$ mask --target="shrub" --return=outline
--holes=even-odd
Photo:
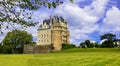
[[[62,49],[65,49],[74,48],[77,47],[73,44],[67,44],[63,43],[62,45]]]

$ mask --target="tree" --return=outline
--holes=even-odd
[[[85,40],[85,41],[80,43],[80,47],[83,48],[87,48],[85,47],[90,48],[94,48],[95,47],[100,48],[102,46],[96,42],[90,42],[90,40]]]
[[[33,38],[31,34],[29,34],[25,31],[17,30],[13,30],[12,32],[8,32],[4,39],[3,38],[2,44],[3,42],[3,48],[4,46],[6,50],[6,46],[8,49],[12,49],[12,52],[15,53],[15,52],[22,53],[23,51],[24,45],[27,44],[32,44],[32,38]],[[17,51],[17,49],[18,49],[18,50]]]
[[[84,42],[87,47],[90,48],[90,43],[91,45],[90,40],[85,40],[85,42]]]
[[[42,7],[51,8],[56,8],[56,6],[62,4],[63,2],[64,1],[56,0],[51,1],[53,0],[0,0],[0,32],[3,33],[1,29],[2,29],[4,25],[5,28],[9,28],[9,26],[11,26],[16,29],[14,26],[14,24],[18,24],[21,25],[21,26],[26,28],[31,26],[35,26],[35,25],[39,23],[37,22],[33,22],[35,21],[30,19],[32,19],[32,13],[34,12],[26,12],[26,10],[32,11],[30,10],[36,10]],[[21,8],[19,9],[21,10],[16,10],[17,7]],[[73,0],[70,0],[70,2],[73,2]],[[5,24],[6,22],[7,24],[7,25]]]
[[[83,42],[81,42],[80,45],[81,48],[85,48],[85,43]]]
[[[107,47],[108,48],[115,47],[114,42],[116,39],[116,35],[115,35],[111,33],[107,33],[109,34],[105,34],[99,37],[101,37],[101,40],[106,39],[108,39],[102,43],[102,47]]]
[[[116,39],[116,35],[115,35],[111,33],[107,33],[109,34],[105,34],[101,36],[100,35],[101,40],[105,39],[109,40],[113,40]]]

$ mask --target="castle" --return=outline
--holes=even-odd
[[[37,36],[37,45],[52,45],[54,50],[58,51],[61,50],[62,46],[62,43],[69,44],[70,43],[70,39],[69,35],[70,37],[69,31],[67,27],[67,23],[62,17],[54,16],[55,17],[50,16],[50,19],[47,19],[43,20],[43,25],[42,23],[38,29]]]
[[[60,51],[62,48],[62,43],[69,44],[70,40],[69,35],[70,37],[69,31],[67,27],[67,23],[62,17],[54,16],[55,17],[50,16],[50,19],[47,19],[43,20],[43,24],[40,25],[37,32],[37,44],[33,44],[35,45],[30,44],[24,45],[24,52],[22,53],[28,54],[32,53],[30,54],[36,53],[34,54],[43,53],[49,53],[54,50],[55,51]]]

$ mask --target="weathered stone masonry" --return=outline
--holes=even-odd
[[[56,51],[60,51],[62,48],[62,43],[63,43],[69,44],[70,42],[70,41],[69,37],[70,39],[69,35],[70,37],[69,31],[67,27],[67,23],[62,17],[54,16],[55,17],[50,17],[50,19],[47,19],[43,20],[43,24],[40,25],[37,32],[37,44],[33,45],[31,45],[29,44],[24,46],[24,53],[48,53],[52,51],[52,50]]]

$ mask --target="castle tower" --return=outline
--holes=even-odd
[[[69,32],[69,31],[67,27],[67,23],[62,17],[54,16],[55,17],[50,16],[50,19],[47,19],[43,21],[43,25],[42,23],[38,29],[38,33],[36,34],[38,34],[37,38],[38,36],[37,41],[37,45],[53,45],[54,49],[54,50],[58,51],[62,49],[62,43],[69,44],[70,43],[69,39],[70,41],[69,35],[70,37]]]

